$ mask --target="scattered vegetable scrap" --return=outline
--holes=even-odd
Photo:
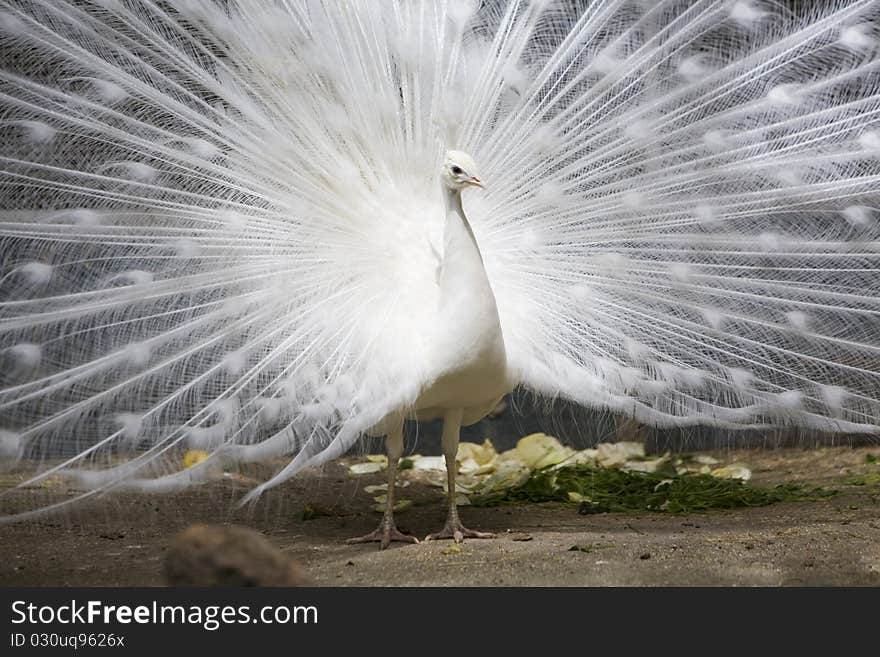
[[[350,471],[354,474],[360,475],[378,472],[386,468],[388,464],[384,464],[375,462],[367,462],[365,463],[357,463],[350,466]]]
[[[183,456],[183,462],[184,468],[190,468],[208,458],[208,454],[204,451],[200,450],[187,450]]]
[[[504,503],[531,502],[554,502],[577,505],[581,514],[615,511],[661,511],[679,513],[717,508],[766,505],[782,501],[834,495],[832,491],[795,484],[783,484],[770,488],[747,485],[753,473],[744,463],[721,464],[719,459],[708,455],[646,456],[644,444],[635,442],[601,443],[596,448],[577,451],[564,446],[554,437],[536,432],[520,439],[515,448],[499,453],[488,439],[481,444],[461,442],[457,456],[456,491],[459,505],[489,506]],[[398,488],[418,482],[446,490],[445,460],[440,456],[407,456],[409,467],[399,474]],[[357,475],[377,472],[387,467],[385,456],[368,456],[367,461],[349,465],[350,473]],[[384,511],[385,495],[374,495],[387,491],[387,485],[370,485],[364,489],[375,498],[375,511]],[[412,500],[398,499],[394,510],[410,507]]]

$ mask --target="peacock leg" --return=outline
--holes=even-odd
[[[489,532],[483,532],[469,529],[463,526],[458,514],[456,499],[456,475],[457,471],[456,460],[463,410],[457,409],[446,412],[444,419],[442,438],[442,449],[444,454],[447,472],[448,496],[448,516],[444,527],[441,531],[428,535],[425,541],[452,538],[458,544],[466,538],[495,538],[496,534]]]
[[[395,496],[395,488],[398,463],[403,451],[403,426],[402,422],[386,435],[386,448],[388,463],[387,471],[388,477],[388,484],[385,511],[377,529],[365,535],[347,540],[349,544],[368,542],[380,542],[380,549],[386,549],[392,541],[415,543],[419,543],[418,538],[401,533],[397,528],[393,516],[393,511]]]

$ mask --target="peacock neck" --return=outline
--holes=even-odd
[[[445,234],[444,245],[451,240],[455,241],[459,238],[469,243],[479,259],[482,267],[482,258],[470,224],[465,214],[462,203],[462,194],[461,190],[444,189],[446,212]]]
[[[460,192],[444,190],[446,197],[446,216],[444,234],[444,250],[441,267],[439,311],[434,329],[436,338],[435,348],[446,376],[456,373],[462,374],[463,379],[451,379],[452,389],[461,390],[462,386],[475,385],[484,393],[495,385],[506,386],[506,359],[502,332],[496,302],[474,234],[464,212]]]
[[[490,301],[493,311],[495,304],[478,245],[462,205],[461,191],[444,188],[446,211],[444,234],[444,249],[440,279],[441,297],[441,304],[445,306],[467,304],[485,304]]]

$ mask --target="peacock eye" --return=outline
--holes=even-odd
[[[451,169],[452,173],[456,175],[459,175],[463,173],[463,170],[458,166],[452,166]]]

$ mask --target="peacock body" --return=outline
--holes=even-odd
[[[619,413],[656,426],[756,427],[793,424],[819,431],[878,433],[880,377],[880,241],[880,8],[870,0],[783,4],[760,0],[431,1],[395,2],[217,2],[213,0],[13,0],[0,8],[0,382],[0,457],[25,473],[24,487],[61,476],[78,490],[10,512],[14,518],[59,508],[108,490],[166,491],[205,481],[215,467],[291,455],[290,463],[251,495],[348,451],[364,433],[386,435],[390,455],[398,454],[404,418],[444,417],[447,456],[461,425],[478,420],[513,386]],[[196,447],[211,456],[183,469],[179,451]]]

